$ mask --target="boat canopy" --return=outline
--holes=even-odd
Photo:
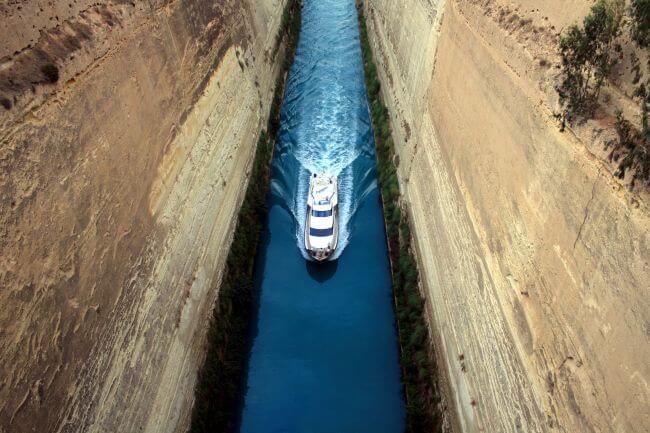
[[[307,217],[307,223],[305,233],[305,244],[308,251],[318,260],[322,260],[328,257],[336,248],[338,235],[337,232],[336,210],[337,204],[337,182],[336,177],[325,174],[313,174],[310,180],[310,190],[308,200],[309,211]]]

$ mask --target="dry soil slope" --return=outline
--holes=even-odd
[[[626,189],[610,175],[611,168],[588,150],[594,146],[568,133],[561,134],[551,116],[555,101],[553,89],[556,34],[564,26],[582,18],[591,5],[588,1],[414,0],[365,0],[365,8],[384,93],[394,125],[399,157],[399,172],[413,219],[415,236],[432,325],[463,431],[508,432],[645,432],[650,430],[649,392],[650,241],[647,199]]]
[[[0,3],[0,97],[7,108],[0,108],[0,432],[180,431],[186,428],[207,322],[259,132],[265,123],[277,70],[276,37],[285,0],[67,1],[24,1]],[[59,82],[48,83],[40,68],[49,62],[59,66]]]

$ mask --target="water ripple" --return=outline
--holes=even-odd
[[[339,257],[347,245],[355,212],[370,191],[376,187],[374,168],[374,146],[370,129],[356,17],[356,11],[344,2],[309,2],[303,13],[303,27],[294,63],[291,69],[281,117],[281,124],[276,151],[281,155],[274,159],[274,178],[271,191],[294,216],[296,244],[306,258],[303,237],[309,178],[313,172],[325,172],[337,175],[339,179],[340,223],[339,246],[333,258]]]

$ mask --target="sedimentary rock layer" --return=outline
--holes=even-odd
[[[647,194],[630,191],[611,175],[612,168],[598,155],[589,134],[561,133],[553,117],[557,32],[585,15],[592,3],[586,1],[416,0],[365,0],[364,6],[387,105],[392,119],[403,191],[414,221],[413,231],[434,335],[462,432],[644,432],[650,429],[648,317],[650,313],[650,229]]]
[[[185,430],[191,407],[196,370],[202,359],[204,335],[229,244],[234,218],[240,204],[259,131],[264,127],[281,56],[276,45],[284,0],[69,1],[27,1],[1,3],[0,8],[0,192],[0,432],[46,431],[168,432]],[[45,65],[54,65],[58,77],[48,72]]]

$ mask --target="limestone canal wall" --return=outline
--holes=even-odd
[[[209,318],[259,133],[265,126],[283,52],[277,37],[286,0],[152,0],[146,1],[26,0],[0,3],[0,281],[0,432],[181,432],[187,428]]]
[[[633,190],[612,175],[614,169],[604,156],[602,138],[610,127],[602,117],[563,134],[552,114],[557,110],[557,34],[569,24],[581,21],[593,3],[587,1],[417,0],[364,0],[364,9],[385,98],[393,125],[402,191],[414,221],[413,231],[431,325],[449,399],[455,407],[458,430],[469,432],[645,432],[650,428],[648,316],[650,312],[650,224],[646,191]],[[616,104],[623,106],[630,89],[615,81],[604,92],[617,96]]]

